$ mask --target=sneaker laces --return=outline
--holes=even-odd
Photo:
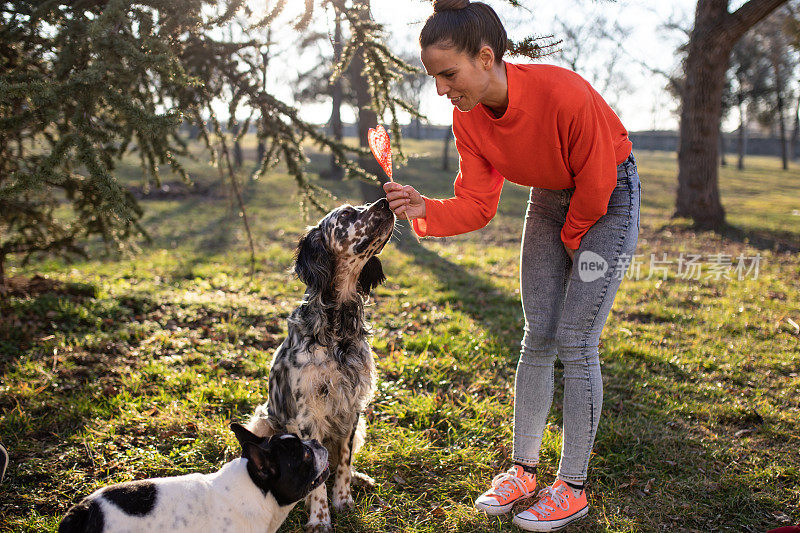
[[[518,488],[521,492],[527,496],[529,493],[522,479],[516,475],[516,470],[513,468],[505,473],[498,474],[492,481],[492,487],[495,493],[500,494],[503,498],[507,498],[514,492],[514,487]]]
[[[562,492],[552,487],[546,487],[538,493],[539,501],[530,508],[543,516],[549,516],[551,512],[555,511],[554,504],[566,512],[569,508],[569,501],[560,493]]]

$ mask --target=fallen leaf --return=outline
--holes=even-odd
[[[435,507],[431,512],[432,515],[438,518],[442,518],[446,516],[446,511],[440,507]]]

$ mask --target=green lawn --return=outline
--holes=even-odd
[[[215,469],[239,452],[227,424],[244,420],[266,396],[269,362],[285,331],[285,320],[304,290],[290,272],[293,249],[306,223],[299,212],[296,185],[279,172],[246,186],[246,198],[258,250],[256,276],[249,279],[246,240],[233,200],[214,169],[197,161],[190,164],[196,190],[176,186],[143,203],[152,242],[131,258],[70,263],[49,260],[11,269],[12,276],[40,274],[58,282],[53,289],[13,295],[0,304],[0,437],[13,457],[5,483],[0,486],[0,531],[52,531],[71,502],[107,483]],[[641,152],[638,156],[643,189],[640,277],[624,281],[601,344],[606,399],[590,470],[591,514],[570,531],[760,531],[800,521],[800,350],[796,323],[800,321],[800,257],[790,251],[800,248],[800,165],[782,172],[776,159],[750,157],[748,170],[722,169],[721,190],[732,228],[725,236],[693,232],[686,221],[670,219],[677,177],[674,154]],[[334,517],[337,532],[490,532],[511,530],[510,522],[477,514],[470,505],[495,473],[507,467],[511,450],[513,382],[522,325],[518,288],[518,245],[526,199],[525,189],[507,184],[497,218],[485,230],[455,238],[415,242],[406,225],[381,256],[389,281],[377,290],[367,310],[379,369],[379,388],[368,415],[368,439],[355,464],[378,481],[374,488],[356,488],[356,511]],[[394,175],[431,196],[450,195],[453,174],[439,170],[440,143],[407,142],[411,162]],[[558,387],[542,454],[544,481],[552,481],[558,460],[561,391]],[[760,271],[731,279],[708,277],[715,253],[750,266],[758,255]],[[678,271],[679,255],[701,254],[702,279],[689,279]],[[322,184],[332,187],[339,201],[358,201],[357,183]],[[306,518],[303,504],[297,506],[281,531],[300,531]],[[650,254],[667,254],[666,278],[650,269]],[[134,164],[119,169],[124,179],[137,180]],[[321,166],[327,157],[312,154],[312,165]]]

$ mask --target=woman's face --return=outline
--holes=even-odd
[[[465,52],[450,48],[446,48],[435,45],[430,45],[421,50],[421,59],[428,75],[434,77],[438,94],[447,96],[453,105],[465,112],[470,110],[480,103],[488,90],[490,79],[490,68],[494,58],[491,58],[487,69],[486,60],[479,54],[476,58],[471,57]]]

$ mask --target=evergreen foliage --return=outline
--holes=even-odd
[[[227,150],[226,132],[235,131],[236,141],[254,125],[265,148],[257,177],[283,161],[302,192],[301,205],[322,208],[320,195],[327,193],[307,180],[302,144],[309,140],[330,151],[351,178],[376,179],[347,155],[370,156],[364,148],[349,148],[300,118],[298,109],[265,90],[262,48],[268,45],[265,29],[286,16],[287,0],[268,0],[266,12],[257,17],[244,0],[44,0],[0,1],[0,248],[0,287],[7,258],[16,255],[25,261],[40,252],[85,256],[87,240],[100,236],[109,251],[125,249],[132,237],[146,235],[139,222],[143,213],[134,196],[114,177],[115,165],[126,152],[139,153],[145,185],[160,184],[160,171],[166,168],[190,181],[178,158],[188,155],[186,142],[179,134],[182,123],[197,129],[215,165]],[[338,0],[305,0],[301,15],[294,22],[295,31],[306,32],[316,9],[335,9],[345,21],[347,40],[332,77],[340,76],[358,53],[377,117],[390,117],[394,148],[402,150],[398,112],[417,113],[393,88],[413,68],[387,48],[382,27],[364,12],[369,3]],[[211,105],[217,98],[228,102],[228,124],[222,126]],[[540,47],[530,38],[519,49],[539,56]],[[250,116],[239,125],[234,117],[247,110]],[[237,40],[229,29],[239,24]]]
[[[261,163],[262,174],[282,158],[312,204],[318,204],[303,171],[302,144],[307,138],[329,147],[352,175],[368,176],[347,159],[348,148],[328,139],[313,125],[299,119],[298,110],[263,90],[257,62],[259,39],[223,40],[217,37],[238,12],[248,11],[242,0],[229,0],[221,4],[207,0],[129,2],[125,0],[31,0],[0,3],[0,192],[0,280],[7,257],[16,254],[26,260],[39,251],[84,256],[86,239],[99,234],[110,249],[122,249],[132,236],[145,234],[139,222],[143,212],[133,196],[114,177],[115,164],[123,154],[135,150],[140,155],[145,183],[160,183],[160,170],[166,167],[190,181],[177,157],[187,154],[185,141],[178,134],[183,121],[196,125],[214,160],[222,131],[210,103],[229,88],[231,116],[240,105],[252,109],[252,118],[238,131],[244,133],[252,120],[259,121],[259,135],[270,147]],[[256,30],[271,22],[278,12],[276,7],[265,17],[250,27]]]

